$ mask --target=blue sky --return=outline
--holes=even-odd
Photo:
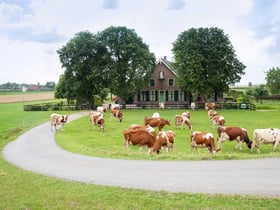
[[[155,53],[157,59],[166,56],[170,60],[174,59],[171,51],[173,42],[177,39],[178,35],[192,27],[219,27],[227,34],[236,52],[238,59],[247,66],[245,74],[238,85],[246,85],[250,82],[254,84],[265,84],[265,71],[273,67],[280,67],[280,0],[237,0],[233,1],[223,0],[158,0],[154,1],[148,0],[66,0],[5,0],[0,2],[0,84],[7,82],[30,83],[39,83],[44,84],[48,81],[58,82],[59,75],[63,73],[56,51],[68,42],[77,32],[88,30],[94,33],[101,31],[110,26],[125,26],[135,31],[149,47],[150,51]]]

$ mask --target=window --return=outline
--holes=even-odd
[[[168,85],[169,87],[173,87],[174,85],[174,79],[169,79],[168,81]]]
[[[168,91],[168,101],[174,101],[174,91]]]
[[[155,85],[155,81],[156,80],[152,79],[150,81],[150,87],[154,87]]]
[[[150,101],[156,101],[156,92],[154,91],[150,91]]]

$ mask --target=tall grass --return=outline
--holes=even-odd
[[[117,187],[110,187],[66,181],[45,176],[23,170],[5,161],[1,154],[0,161],[0,209],[6,210],[27,209],[127,209],[218,209],[279,209],[280,198],[269,198],[257,196],[243,196],[235,195],[231,196],[225,195],[189,194],[191,193],[172,193],[161,191],[152,191],[129,189]],[[11,141],[24,132],[32,127],[49,120],[50,112],[23,112],[22,103],[14,104],[0,104],[0,123],[1,127],[0,146],[1,152],[6,144]],[[72,123],[68,124],[66,132],[62,133],[58,132],[58,135],[66,134],[72,130]],[[137,112],[131,111],[131,113],[126,113],[125,121],[129,119],[128,116],[138,116]],[[98,130],[93,130],[89,125],[88,130],[93,135],[99,134]],[[121,125],[126,126],[125,124],[118,124],[115,120],[113,126]],[[109,131],[109,125],[105,129],[104,135]],[[86,117],[80,120],[89,123]],[[120,142],[118,148],[122,148],[122,139]],[[116,138],[112,134],[111,139]],[[152,114],[148,110],[147,114]],[[131,117],[131,122],[135,120]],[[79,141],[84,141],[81,137]],[[98,139],[101,141],[105,139]]]

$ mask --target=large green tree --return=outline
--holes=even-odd
[[[214,27],[212,28],[192,28],[181,33],[173,44],[172,50],[175,58],[174,67],[177,71],[178,75],[178,84],[182,89],[187,90],[194,94],[202,95],[207,98],[213,96],[216,101],[219,95],[220,97],[223,92],[228,90],[230,85],[240,81],[241,77],[244,73],[245,66],[238,60],[233,47],[227,35],[224,34],[223,30]]]
[[[140,89],[142,86],[147,84],[153,71],[155,67],[155,58],[154,54],[149,51],[148,45],[143,42],[142,38],[139,37],[134,30],[123,27],[117,27],[111,26],[106,29],[98,34],[98,38],[99,42],[106,46],[107,51],[107,55],[106,53],[108,63],[110,82],[109,86],[112,92],[113,93],[118,95],[125,101],[136,94],[136,91]]]
[[[88,104],[93,109],[93,101],[94,95],[97,95],[103,87],[104,88],[108,83],[109,79],[107,76],[108,67],[106,64],[106,50],[102,43],[98,42],[97,36],[87,31],[76,34],[67,44],[57,51],[63,68],[65,69],[63,80],[65,90],[64,91],[67,97],[74,96],[77,101],[77,105],[84,103]],[[61,85],[57,88],[61,87]]]
[[[266,78],[265,78],[267,82],[266,84],[269,88],[272,94],[280,94],[280,68],[278,67],[274,67],[270,69],[268,70],[270,71],[266,72]]]

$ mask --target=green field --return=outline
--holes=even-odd
[[[0,209],[10,210],[19,209],[279,209],[280,202],[280,198],[267,198],[258,196],[220,195],[195,194],[185,193],[172,193],[161,191],[150,191],[131,189],[116,187],[109,187],[66,181],[45,176],[23,170],[6,162],[1,155],[0,160]],[[138,111],[130,110],[125,113],[124,121],[122,125],[116,121],[112,122],[106,126],[103,134],[97,130],[93,130],[87,117],[78,120],[67,125],[64,133],[58,132],[57,138],[62,137],[60,143],[66,145],[63,142],[66,136],[84,126],[88,137],[80,136],[76,139],[71,136],[67,145],[73,144],[70,148],[71,150],[76,148],[82,153],[86,153],[83,145],[92,144],[92,140],[103,141],[108,140],[98,135],[106,135],[114,129],[121,133],[111,134],[109,141],[114,141],[116,150],[115,153],[123,153],[122,155],[112,154],[108,154],[120,158],[132,158],[125,155],[126,150],[123,150],[123,139],[121,135],[122,130],[132,123],[138,122],[142,124],[144,115],[150,115],[155,110],[144,110]],[[23,112],[22,103],[16,103],[12,104],[0,104],[0,112],[1,116],[0,121],[0,144],[1,152],[5,145],[32,127],[49,120],[49,116],[52,112]],[[276,127],[275,120],[279,119],[279,112],[260,112],[234,111],[222,112],[225,118],[230,120],[231,124],[241,125],[249,129],[256,127],[272,126],[270,122]],[[150,158],[144,151],[140,153],[137,147],[131,148],[131,153],[138,153],[137,159],[167,159],[190,158],[188,140],[188,130],[183,130],[170,126],[178,135],[175,144],[176,148],[172,154],[164,155],[154,155]],[[206,112],[200,110],[197,114],[193,113],[191,119],[193,122],[194,129],[203,129],[213,131],[208,121]],[[265,148],[261,148],[261,156],[272,155],[279,156],[279,147],[275,154],[271,154],[271,144]],[[216,155],[222,156],[225,153],[235,152],[229,142],[224,144],[224,150]],[[111,148],[103,148],[99,152],[91,149],[89,153],[101,156],[106,156],[103,150]],[[253,117],[253,120],[249,119],[240,122],[240,118],[239,113]],[[244,144],[242,152],[237,151],[239,155],[249,156],[248,150]],[[170,110],[170,116],[176,113],[180,114],[180,110]],[[169,111],[165,111],[161,114],[164,118],[169,116]],[[258,154],[252,154],[253,157]],[[234,119],[230,118],[234,115]],[[174,157],[178,153],[178,157]]]
[[[133,146],[128,150],[123,146],[124,141],[123,132],[126,129],[132,124],[144,124],[144,116],[152,116],[153,112],[158,112],[158,110],[123,110],[124,116],[122,124],[116,120],[110,122],[110,113],[106,113],[105,120],[105,131],[101,132],[97,129],[93,128],[88,116],[84,117],[66,125],[67,132],[58,132],[56,138],[58,143],[62,147],[73,152],[88,155],[104,157],[109,157],[127,159],[186,160],[209,159],[245,159],[267,157],[280,157],[280,145],[276,153],[272,153],[272,145],[261,145],[261,154],[259,155],[255,149],[252,154],[246,144],[242,144],[242,150],[234,149],[237,143],[236,141],[228,142],[223,143],[223,150],[215,155],[209,155],[205,149],[199,149],[200,154],[192,153],[190,146],[190,130],[185,128],[177,127],[174,124],[174,119],[176,114],[181,114],[184,110],[169,110],[159,111],[161,117],[171,120],[171,126],[167,126],[162,130],[172,130],[176,133],[175,148],[173,152],[166,153],[164,150],[161,155],[147,155],[147,149],[140,151],[138,146]],[[254,129],[259,128],[280,127],[279,116],[279,112],[270,111],[221,110],[217,110],[219,114],[223,116],[226,120],[226,125],[231,126],[238,126],[246,128],[251,140]],[[214,129],[211,122],[209,123],[207,111],[203,110],[191,112],[191,121],[194,131],[204,131],[211,132],[217,140],[217,125]]]

